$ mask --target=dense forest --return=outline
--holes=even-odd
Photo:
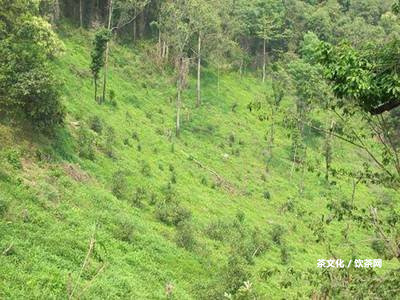
[[[0,299],[397,299],[400,294],[400,89],[400,0],[0,0]]]

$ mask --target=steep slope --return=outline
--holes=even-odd
[[[261,299],[307,297],[313,289],[304,272],[317,273],[317,259],[330,257],[325,239],[334,253],[345,260],[355,257],[378,258],[370,247],[370,236],[351,223],[334,221],[327,226],[323,220],[331,213],[326,206],[333,200],[349,200],[351,196],[351,182],[337,182],[335,186],[328,187],[323,177],[322,143],[322,136],[314,132],[309,133],[307,154],[316,170],[296,170],[289,158],[291,142],[285,118],[293,108],[293,99],[287,95],[277,117],[276,142],[272,158],[268,155],[266,137],[270,120],[261,120],[258,113],[250,112],[247,105],[255,99],[263,98],[264,86],[251,74],[242,77],[235,73],[222,74],[218,90],[216,73],[211,69],[204,70],[203,94],[204,105],[198,109],[194,107],[194,81],[190,83],[184,98],[182,134],[179,139],[174,137],[174,82],[171,75],[156,66],[151,46],[144,44],[133,49],[112,44],[109,89],[116,93],[103,106],[95,103],[89,66],[91,33],[76,30],[66,25],[60,33],[66,49],[64,54],[53,66],[64,83],[63,97],[68,113],[65,127],[53,137],[40,136],[30,130],[28,125],[11,125],[5,120],[0,126],[0,250],[0,298],[64,298],[68,296],[88,298],[163,299],[169,287],[176,299],[209,298],[239,286],[248,279]],[[334,165],[357,169],[362,163],[361,153],[338,141],[334,147]],[[398,196],[382,187],[359,185],[356,196],[357,205],[366,207],[379,196],[394,202]],[[325,112],[314,113],[314,119],[325,123]]]

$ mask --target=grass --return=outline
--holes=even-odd
[[[66,26],[59,32],[67,50],[54,64],[55,71],[64,83],[63,98],[68,114],[65,127],[52,138],[37,135],[25,127],[11,126],[4,121],[0,126],[0,252],[0,298],[66,298],[74,290],[73,297],[91,298],[164,299],[166,284],[172,284],[175,299],[206,299],[212,288],[226,285],[227,266],[238,230],[244,230],[240,240],[249,249],[260,244],[248,238],[256,227],[261,233],[261,240],[267,242],[268,248],[243,267],[252,274],[248,279],[261,299],[289,299],[309,297],[314,287],[301,273],[319,271],[316,266],[317,259],[333,256],[327,251],[327,242],[338,257],[348,260],[355,256],[359,258],[379,258],[371,248],[371,233],[348,221],[333,221],[328,225],[323,221],[331,214],[326,205],[332,200],[349,200],[351,196],[351,182],[339,180],[329,189],[320,171],[323,175],[322,136],[312,135],[308,143],[307,156],[317,172],[291,171],[289,130],[285,124],[285,117],[292,109],[294,101],[290,94],[285,97],[278,117],[273,158],[268,158],[266,135],[270,121],[260,121],[256,113],[250,113],[246,106],[267,89],[253,73],[242,76],[233,72],[221,74],[219,92],[212,68],[204,71],[202,108],[195,108],[195,81],[192,77],[184,97],[182,133],[180,139],[174,138],[174,84],[168,71],[162,71],[152,62],[151,45],[147,42],[132,49],[112,44],[108,90],[115,91],[116,106],[109,104],[99,105],[93,99],[93,88],[89,68],[91,33]],[[157,212],[167,201],[169,194],[178,206],[190,211],[190,229],[183,233],[194,244],[187,248],[176,242],[178,229],[157,219]],[[366,207],[380,197],[399,203],[398,195],[379,186],[359,184],[356,195],[356,204]],[[359,168],[363,161],[352,147],[334,140],[334,167]],[[219,222],[224,225],[220,239],[211,238],[206,229]],[[81,137],[93,154],[92,160],[81,156],[78,142]],[[90,118],[97,115],[103,126],[101,134],[90,130]],[[271,233],[278,224],[282,229],[283,246],[273,242]],[[115,185],[122,182],[124,191],[118,198],[112,192]],[[316,228],[322,228],[326,242],[317,242]],[[313,118],[322,122],[328,116],[323,112],[315,112]],[[139,204],[132,200],[138,189],[142,191]],[[114,134],[107,145],[107,128],[113,128]],[[96,241],[83,268],[92,238]],[[79,130],[83,128],[92,138],[88,141]],[[394,265],[384,261],[383,272]],[[303,180],[304,192],[299,195],[299,186]],[[349,228],[347,241],[341,232]],[[274,270],[269,277],[262,276],[269,270]],[[115,179],[119,171],[123,176]]]

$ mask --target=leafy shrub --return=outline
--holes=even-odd
[[[149,205],[155,205],[157,202],[158,197],[156,193],[154,192],[153,191],[150,195],[149,200]]]
[[[0,197],[0,217],[3,217],[6,213],[8,209],[8,204],[5,199],[1,196]]]
[[[231,229],[231,226],[228,224],[219,219],[216,221],[211,222],[207,227],[206,226],[205,232],[208,237],[214,240],[221,241],[225,240],[228,236]]]
[[[175,200],[170,200],[168,201],[164,201],[163,203],[159,203],[156,208],[156,216],[159,220],[168,225],[175,225],[175,226],[184,221],[190,220],[191,216],[191,212],[187,209],[183,207]]]
[[[176,173],[174,172],[172,172],[171,177],[171,182],[172,184],[176,184],[177,180]]]
[[[18,151],[14,149],[10,149],[10,150],[6,152],[6,158],[8,163],[15,169],[21,169],[22,167],[22,165],[20,159],[20,155],[19,151]]]
[[[151,175],[151,168],[149,163],[143,160],[141,162],[142,167],[141,165],[141,174],[146,177],[150,177]]]
[[[50,59],[62,50],[61,43],[51,29],[50,25],[42,19],[32,16],[29,5],[26,3],[19,7],[10,7],[9,10],[15,9],[20,13],[18,18],[9,19],[6,26],[2,28],[0,50],[0,57],[6,58],[0,66],[0,107],[9,113],[16,114],[22,114],[30,121],[34,128],[45,131],[50,131],[64,122],[65,110],[60,99],[61,86],[49,65]]]
[[[127,191],[127,185],[128,187],[126,176],[124,172],[122,171],[118,171],[113,174],[112,179],[112,184],[111,188],[113,195],[119,199],[122,199],[126,197]]]
[[[115,91],[111,89],[109,89],[109,98],[111,102],[115,100]]]
[[[280,225],[274,225],[270,234],[273,242],[279,245],[282,243],[282,239],[284,232],[285,232],[283,227]]]
[[[289,250],[286,244],[282,244],[280,251],[281,263],[285,265],[289,263],[290,259],[290,255]]]
[[[236,219],[241,223],[243,223],[245,219],[245,213],[243,211],[239,210],[240,211],[237,211],[236,215]]]
[[[92,117],[91,117],[89,122],[90,126],[90,128],[94,131],[99,134],[101,134],[103,129],[103,123],[101,119],[96,115]]]
[[[137,140],[135,141],[139,141],[139,136],[137,132],[133,132],[132,135],[132,139]]]
[[[223,285],[226,293],[233,295],[238,291],[245,281],[247,281],[250,275],[246,267],[246,261],[242,258],[236,254],[232,254],[229,258],[226,266],[223,271]]]
[[[232,132],[229,136],[229,140],[230,144],[236,143],[235,142],[235,136]]]
[[[193,250],[196,244],[196,241],[194,237],[194,232],[192,224],[189,222],[180,222],[177,227],[176,238],[176,242],[178,246],[184,248],[189,251]]]
[[[191,212],[185,208],[181,206],[179,202],[176,198],[176,193],[172,186],[168,184],[164,191],[164,195],[165,197],[164,201],[158,203],[156,207],[155,212],[157,219],[168,225],[177,225],[182,222],[190,220],[191,216]]]
[[[231,246],[234,252],[244,258],[248,263],[252,264],[254,262],[254,258],[258,256],[263,254],[269,247],[266,237],[263,235],[259,229],[253,229],[251,230],[242,225],[238,234],[234,235],[231,242]]]
[[[385,242],[383,240],[379,239],[374,239],[371,244],[371,248],[378,254],[381,256],[386,257],[386,251],[387,253]]]
[[[116,233],[116,237],[121,240],[127,242],[133,242],[134,238],[134,227],[130,222],[126,221],[122,221],[118,226]]]
[[[129,138],[125,138],[123,141],[123,144],[126,146],[131,147],[131,143]]]
[[[145,189],[141,187],[138,187],[135,192],[132,198],[132,204],[135,206],[140,208],[143,207],[143,202],[146,198],[147,197],[147,193]]]
[[[113,145],[114,145],[116,140],[116,136],[115,131],[113,127],[108,127],[106,128],[105,137],[105,154],[111,158],[115,157],[115,154],[113,149]]]
[[[270,200],[271,196],[269,191],[264,191],[263,196],[265,200]]]
[[[94,148],[93,147],[95,139],[93,133],[89,131],[86,127],[82,125],[79,129],[78,132],[78,148],[79,146],[78,152],[80,157],[92,160],[94,160],[95,156]]]

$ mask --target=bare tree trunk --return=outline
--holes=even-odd
[[[263,42],[263,74],[262,81],[264,84],[266,77],[266,39],[264,39]]]
[[[80,0],[79,5],[79,11],[80,23],[80,27],[83,27],[83,11],[82,0]]]
[[[133,22],[133,41],[136,42],[137,34],[137,25],[136,18]],[[134,11],[135,16],[137,16],[137,12],[136,7]]]
[[[157,50],[159,56],[160,62],[163,56],[162,50],[162,46],[161,33],[159,30],[158,35],[158,42],[157,46],[158,50],[157,48],[158,52]]]
[[[218,63],[217,68],[217,92],[219,96],[220,90],[220,68]]]
[[[198,57],[197,76],[197,106],[198,108],[201,104],[201,32],[199,32],[198,41]]]
[[[176,136],[179,137],[180,133],[180,119],[181,101],[181,88],[182,87],[178,86],[178,91],[176,107]],[[178,84],[179,85],[180,85],[179,81]]]
[[[269,155],[270,155],[269,159],[272,159],[273,153],[274,142],[275,126],[275,118],[274,120],[275,114],[275,110],[273,104],[271,107],[271,123],[270,130],[269,143],[268,147],[269,151]]]
[[[180,133],[180,117],[181,103],[182,83],[183,77],[183,59],[181,55],[180,55],[178,59],[178,72],[177,91],[176,113],[176,136],[179,137]]]
[[[335,123],[332,119],[330,127],[329,132],[326,137],[325,152],[325,156],[326,172],[325,177],[326,181],[329,181],[329,175],[331,163],[332,156],[331,151],[332,151],[331,148],[332,142],[331,144],[332,139],[332,135]]]
[[[106,43],[105,59],[104,74],[103,87],[102,102],[106,101],[105,100],[106,90],[108,71],[108,67],[109,51],[109,42]],[[113,0],[109,0],[109,11],[108,26],[108,30],[112,29],[111,28],[112,12],[112,10]]]
[[[97,81],[98,80],[94,79],[95,91],[94,97],[95,101],[96,103],[97,101]]]
[[[59,0],[55,0],[54,5],[54,21],[55,23],[59,21],[60,17],[60,5]]]
[[[166,43],[164,40],[162,43],[162,58],[164,59],[166,56]]]

